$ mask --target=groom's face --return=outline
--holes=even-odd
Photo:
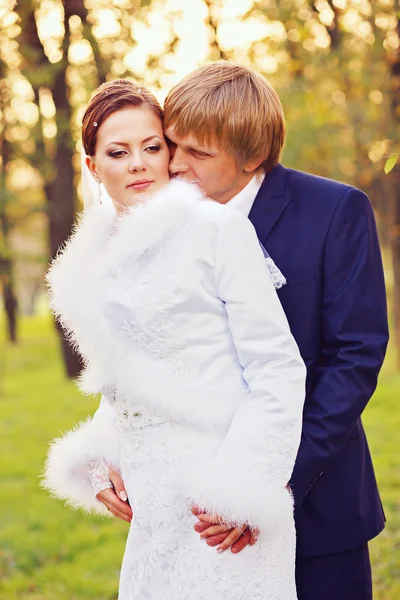
[[[219,146],[216,140],[210,145],[200,144],[195,137],[189,135],[180,137],[175,134],[174,127],[170,126],[166,129],[165,134],[170,143],[171,160],[169,168],[172,175],[181,177],[189,181],[198,183],[207,196],[221,203],[226,203],[244,188],[253,176],[254,172],[238,166],[234,157]]]

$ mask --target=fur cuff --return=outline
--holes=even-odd
[[[78,424],[74,429],[63,436],[54,440],[49,451],[45,467],[42,486],[50,492],[52,496],[66,501],[67,504],[74,508],[82,508],[87,511],[107,516],[111,516],[102,503],[97,500],[90,480],[88,467],[90,462],[95,459],[103,459],[111,466],[119,470],[119,438],[117,429],[103,420],[89,419],[85,422]]]
[[[234,458],[228,464],[217,459],[190,466],[187,472],[185,484],[186,489],[193,504],[204,510],[209,514],[219,515],[224,522],[241,525],[245,523],[252,527],[257,527],[262,534],[270,535],[284,531],[293,523],[293,501],[291,493],[279,480],[273,479],[261,471],[257,474],[256,469],[244,469],[236,466]]]

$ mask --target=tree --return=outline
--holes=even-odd
[[[76,211],[76,193],[74,185],[74,171],[72,161],[74,151],[71,136],[72,111],[69,100],[69,93],[66,74],[68,66],[69,32],[69,19],[72,13],[70,9],[74,2],[64,2],[64,25],[65,33],[62,45],[62,58],[54,65],[50,64],[39,36],[35,13],[35,6],[33,0],[23,0],[17,8],[21,21],[20,43],[23,49],[23,61],[21,70],[30,83],[34,92],[36,104],[40,107],[40,91],[43,84],[47,84],[52,96],[56,110],[55,119],[57,134],[51,159],[46,151],[40,120],[36,129],[36,141],[37,151],[30,161],[44,173],[45,184],[44,189],[47,201],[49,248],[50,257],[54,258],[61,246],[71,233]],[[65,365],[68,376],[75,377],[80,371],[82,366],[80,358],[67,341],[59,325],[56,325],[60,335]]]
[[[18,24],[12,26],[14,30],[18,27],[18,49],[8,42],[4,47],[5,61],[10,71],[21,74],[30,84],[38,116],[34,124],[30,124],[30,148],[20,148],[25,163],[31,165],[41,177],[48,225],[48,246],[50,258],[54,257],[71,232],[77,209],[76,175],[78,170],[75,160],[79,135],[78,115],[82,103],[87,102],[93,90],[111,74],[124,75],[126,70],[121,59],[129,47],[131,24],[138,5],[130,0],[104,1],[100,10],[108,10],[111,16],[120,20],[115,32],[103,39],[96,32],[99,5],[93,2],[81,0],[54,0],[53,4],[44,6],[36,0],[7,0],[6,12],[7,22],[14,22],[12,15],[18,15]],[[48,40],[41,38],[40,22],[47,12],[55,10],[62,14],[63,31],[61,36],[55,33],[51,49]],[[66,369],[69,376],[76,376],[81,368],[81,362],[57,325]],[[75,65],[70,54],[78,40],[91,49],[85,64]],[[44,109],[44,104],[53,106],[54,110],[50,117]],[[2,211],[4,228],[9,232],[9,221],[5,221],[5,211]],[[14,142],[10,145],[14,149],[18,146]]]
[[[8,339],[14,344],[17,340],[17,301],[14,289],[13,262],[9,239],[9,233],[11,226],[8,216],[7,208],[10,196],[7,190],[6,180],[7,174],[7,168],[11,153],[11,147],[6,135],[7,129],[6,114],[6,108],[11,94],[9,88],[6,76],[6,65],[0,59],[0,113],[1,117],[0,128],[0,147],[2,147],[2,154],[0,166],[0,280],[3,297],[4,308],[7,319]]]

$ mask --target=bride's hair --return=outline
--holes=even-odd
[[[157,115],[163,121],[163,111],[159,103],[153,94],[146,89],[126,79],[117,79],[100,85],[90,102],[84,114],[82,121],[82,143],[87,156],[92,156],[95,154],[97,131],[106,118],[116,111],[123,109],[132,107],[136,108],[140,107],[147,108]]]

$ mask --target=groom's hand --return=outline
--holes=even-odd
[[[206,540],[207,544],[212,547],[218,546],[217,550],[225,550],[231,547],[231,551],[236,554],[243,550],[248,545],[252,546],[256,543],[259,534],[258,530],[252,530],[246,525],[235,527],[222,523],[220,517],[216,516],[211,516],[201,511],[196,507],[192,507],[192,513],[199,519],[194,526],[195,531],[200,534],[201,538]]]

